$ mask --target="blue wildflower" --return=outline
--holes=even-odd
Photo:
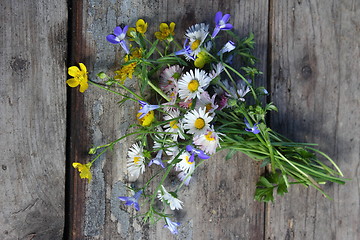
[[[139,211],[140,210],[140,206],[139,205],[138,200],[142,193],[142,190],[141,190],[137,192],[131,197],[120,197],[118,198],[122,201],[125,201],[125,205],[134,205],[134,209],[135,207],[136,211]]]
[[[138,102],[140,103],[141,107],[139,111],[138,112],[138,113],[142,113],[138,119],[140,119],[144,117],[147,113],[160,107],[159,105],[151,105],[143,101],[139,100]]]
[[[217,54],[218,55],[220,55],[226,52],[230,52],[236,48],[235,43],[231,41],[228,41],[223,47]]]
[[[259,124],[257,123],[256,123],[251,127],[248,121],[246,120],[248,119],[244,119],[244,122],[246,126],[245,130],[248,132],[251,132],[255,134],[258,134],[260,131],[257,125]]]
[[[229,30],[233,28],[233,25],[228,23],[230,16],[230,14],[225,14],[223,17],[222,12],[221,13],[220,11],[216,13],[215,18],[215,23],[216,25],[214,31],[212,35],[212,39],[213,38],[218,34],[220,30]]]
[[[149,166],[151,166],[154,162],[154,164],[159,165],[163,168],[165,168],[164,164],[163,163],[161,158],[162,156],[163,150],[160,150],[157,154],[155,158],[151,159],[148,165]]]
[[[117,26],[114,30],[114,34],[111,34],[106,37],[107,41],[108,41],[113,44],[120,44],[123,49],[124,49],[127,54],[129,54],[129,50],[124,39],[125,39],[128,28],[128,26],[126,26],[122,29],[121,27]]]
[[[181,225],[180,224],[179,222],[173,222],[169,219],[171,218],[166,217],[165,220],[167,224],[164,225],[164,227],[168,228],[173,235],[178,234],[178,232],[177,227]]]
[[[201,159],[208,159],[211,157],[209,156],[204,153],[204,151],[195,149],[193,146],[189,145],[188,146],[187,144],[186,149],[191,155],[191,157],[190,157],[188,162],[194,162],[195,155],[199,157]]]

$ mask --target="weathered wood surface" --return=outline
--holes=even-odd
[[[1,184],[0,207],[0,239],[4,240],[25,239],[62,239],[64,224],[65,164],[66,106],[66,90],[64,82],[67,44],[66,40],[67,26],[67,12],[66,1],[56,0],[22,1],[1,1],[0,6],[0,70],[1,74],[0,81],[1,85],[0,90],[0,180]]]
[[[360,126],[358,122],[360,115],[360,103],[358,93],[360,89],[360,66],[359,62],[360,52],[360,13],[359,2],[350,0],[338,1],[318,1],[274,1],[270,10],[272,14],[271,21],[271,73],[272,99],[279,108],[279,113],[273,114],[272,119],[273,126],[284,134],[296,140],[319,143],[319,148],[328,153],[337,161],[345,176],[352,179],[345,185],[328,184],[323,187],[334,200],[328,200],[313,189],[306,189],[301,186],[293,187],[285,198],[277,198],[275,203],[268,205],[268,215],[266,221],[266,239],[342,239],[353,240],[360,239],[360,190],[359,166]]]
[[[267,1],[159,1],[104,1],[76,1],[74,8],[79,25],[75,29],[83,35],[72,39],[76,43],[81,42],[83,56],[78,56],[77,62],[84,62],[88,67],[91,79],[96,80],[95,74],[101,71],[108,71],[110,65],[114,70],[118,64],[116,60],[121,56],[119,46],[110,45],[104,37],[113,31],[114,27],[121,24],[129,24],[133,26],[138,18],[144,18],[149,24],[149,33],[155,32],[161,22],[176,22],[177,39],[183,39],[184,30],[193,24],[205,21],[212,22],[214,14],[220,10],[232,14],[232,22],[243,37],[251,31],[257,36],[257,47],[256,54],[261,60],[260,69],[266,73],[266,65],[268,5]],[[185,204],[185,208],[176,215],[177,220],[182,222],[178,239],[262,239],[264,234],[264,205],[253,200],[255,184],[260,172],[259,166],[242,155],[237,155],[232,161],[224,162],[224,155],[219,154],[198,170],[189,189],[184,188],[179,197]],[[116,146],[114,151],[109,152],[98,160],[92,167],[94,177],[90,185],[83,181],[75,184],[86,184],[86,203],[76,201],[76,192],[72,208],[76,211],[85,211],[84,215],[75,213],[77,217],[71,220],[81,224],[74,227],[70,234],[72,239],[172,239],[170,232],[162,227],[165,223],[161,222],[156,226],[144,226],[139,219],[134,219],[135,212],[123,204],[117,197],[130,194],[126,191],[126,161],[127,149],[132,145],[132,140],[125,140]],[[72,113],[72,121],[88,121],[88,135],[85,133],[79,138],[86,142],[90,139],[93,145],[102,145],[125,134],[128,127],[134,122],[138,107],[131,102],[121,106],[117,105],[118,97],[91,87],[84,95],[85,119],[76,112]],[[139,186],[144,179],[149,178],[151,170],[147,169],[144,178],[135,183]],[[78,150],[78,154],[84,154],[88,149],[82,144],[83,149]],[[134,86],[134,81],[128,80],[128,86]],[[80,161],[90,161],[89,157]]]

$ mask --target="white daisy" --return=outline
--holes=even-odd
[[[185,99],[185,101],[198,97],[199,98],[201,93],[207,88],[211,80],[212,80],[205,71],[195,68],[194,72],[191,70],[183,75],[179,81],[178,83],[179,91],[179,95],[181,99]]]
[[[186,174],[191,173],[194,171],[195,167],[195,161],[189,162],[191,155],[186,151],[185,151],[178,157],[182,160],[176,164],[175,169],[177,171],[182,171]]]
[[[158,197],[163,203],[164,201],[166,202],[170,205],[170,209],[173,210],[177,210],[182,209],[183,202],[181,201],[172,194],[168,192],[167,191],[163,185],[161,185],[161,191],[160,189],[158,193]]]
[[[202,23],[200,24],[196,24],[192,26],[187,30],[185,35],[189,40],[189,45],[191,50],[191,54],[192,56],[196,56],[200,51],[203,43],[209,33],[208,28],[209,30],[209,25],[205,24],[206,23]]]
[[[184,131],[180,120],[174,118],[179,118],[180,114],[180,112],[178,109],[175,109],[168,111],[164,118],[165,121],[169,121],[165,126],[164,124],[165,132],[173,133],[171,136],[174,141],[177,141],[178,137],[182,138],[180,139],[185,139]]]
[[[214,154],[216,151],[217,147],[221,147],[220,146],[219,140],[221,140],[219,136],[220,134],[221,133],[217,133],[212,129],[214,128],[211,128],[207,129],[206,133],[201,135],[195,136],[194,136],[193,140],[194,144],[198,146],[200,149],[209,154]]]
[[[206,111],[207,112],[211,114],[218,108],[218,105],[215,104],[215,100],[216,94],[214,94],[210,99],[210,96],[207,91],[203,91],[205,92],[201,93],[200,97],[196,103],[196,107],[195,108],[197,109],[205,107]]]
[[[161,77],[159,83],[160,88],[166,93],[169,94],[173,92],[177,87],[177,81],[180,77],[182,73],[183,67],[182,69],[179,65],[175,65],[165,69],[161,74]]]
[[[138,143],[134,143],[129,149],[128,153],[127,168],[130,175],[129,180],[132,181],[136,181],[139,177],[145,170],[144,160],[145,160],[144,156],[143,155],[143,148]]]
[[[184,129],[187,129],[187,133],[193,134],[196,135],[200,135],[206,133],[206,132],[209,127],[209,123],[213,120],[213,116],[210,116],[208,112],[206,112],[206,108],[204,107],[205,108],[200,108],[197,110],[195,109],[185,114],[184,119]]]

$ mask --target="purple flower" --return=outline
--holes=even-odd
[[[178,234],[178,232],[177,227],[181,225],[180,224],[179,222],[173,222],[169,219],[171,218],[166,217],[165,219],[167,224],[164,225],[164,227],[168,228],[173,235]]]
[[[196,155],[201,159],[208,159],[211,157],[207,155],[203,152],[205,151],[195,149],[193,146],[189,145],[188,146],[187,144],[186,149],[191,155],[191,156],[189,160],[189,162],[194,162],[195,155]]]
[[[142,193],[142,190],[141,190],[137,192],[131,197],[120,197],[118,198],[122,201],[125,201],[125,205],[134,205],[134,209],[135,207],[136,211],[139,211],[140,210],[140,206],[139,205],[138,200]]]
[[[149,166],[151,166],[154,162],[154,164],[159,165],[163,168],[165,168],[164,164],[163,163],[161,158],[162,156],[163,150],[160,150],[157,154],[155,158],[151,159],[148,165]]]
[[[187,44],[189,40],[190,39],[186,39],[183,46],[183,49],[180,50],[174,53],[176,55],[186,55],[186,57],[191,58],[189,59],[195,60],[195,56],[194,58],[191,54],[192,54],[191,46]]]
[[[221,13],[220,11],[216,13],[215,18],[215,23],[216,25],[214,31],[212,35],[212,39],[213,38],[218,34],[220,30],[229,30],[233,28],[232,24],[226,23],[229,21],[230,15],[231,14],[225,14],[223,17],[222,12]]]
[[[141,107],[141,108],[138,112],[138,113],[142,113],[138,119],[140,119],[144,117],[148,112],[156,109],[160,107],[159,105],[151,105],[143,101],[139,100],[138,102],[140,103]]]
[[[114,34],[111,34],[106,37],[107,41],[108,41],[113,44],[120,44],[123,49],[124,49],[127,54],[129,54],[129,50],[124,39],[125,39],[128,28],[128,26],[126,26],[122,29],[121,27],[117,26],[114,30]]]
[[[246,126],[245,130],[248,132],[251,132],[255,134],[258,134],[260,131],[257,126],[259,124],[257,123],[256,123],[251,127],[249,123],[245,117],[244,122]]]

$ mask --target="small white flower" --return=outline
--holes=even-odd
[[[193,173],[189,173],[181,172],[176,176],[180,179],[180,181],[184,182],[185,185],[188,186],[190,182],[191,178],[191,174]]]
[[[145,166],[144,161],[145,159],[143,155],[143,148],[138,143],[134,143],[129,149],[128,153],[127,168],[130,175],[129,180],[132,181],[136,181],[139,177],[145,170]]]
[[[195,68],[194,72],[191,70],[183,75],[179,81],[178,83],[179,91],[179,95],[181,99],[185,99],[185,101],[187,101],[196,97],[198,97],[199,98],[201,93],[207,88],[211,80],[211,79],[205,71]]]
[[[167,94],[169,94],[173,92],[173,91],[177,89],[177,81],[180,77],[182,73],[183,67],[182,69],[179,65],[175,65],[165,69],[161,74],[161,77],[159,83],[160,88]]]
[[[178,109],[175,109],[168,111],[164,118],[165,121],[171,121],[164,125],[165,131],[165,132],[174,133],[170,136],[172,137],[174,141],[177,141],[178,137],[182,138],[180,139],[185,139],[184,131],[181,123],[180,119],[176,119],[174,118],[179,118],[180,114],[180,112]]]
[[[201,47],[206,38],[209,33],[208,28],[209,30],[209,25],[205,24],[206,23],[202,23],[200,24],[196,24],[192,26],[187,30],[185,35],[189,40],[189,45],[191,50],[191,54],[192,56],[196,56],[201,50]]]
[[[164,201],[167,202],[169,205],[171,210],[177,210],[182,209],[183,202],[178,199],[168,192],[167,191],[163,185],[161,185],[161,191],[160,189],[158,193],[158,197],[163,203]]]
[[[214,128],[211,128],[207,130],[205,134],[194,136],[193,140],[194,144],[198,146],[200,149],[209,154],[214,154],[216,151],[217,147],[220,147],[220,143],[219,142],[220,139],[219,134],[221,133],[217,133],[212,129]]]
[[[218,105],[215,104],[215,100],[216,94],[214,94],[210,99],[210,97],[207,91],[203,91],[205,92],[201,93],[200,97],[196,103],[196,107],[195,108],[197,109],[205,107],[206,111],[207,112],[211,114],[218,108]]]
[[[213,120],[213,116],[210,116],[208,112],[206,112],[206,108],[204,107],[205,108],[200,108],[197,110],[195,109],[185,114],[184,119],[184,129],[187,129],[187,133],[194,134],[196,137],[196,135],[200,135],[205,133],[209,127],[209,123]]]

